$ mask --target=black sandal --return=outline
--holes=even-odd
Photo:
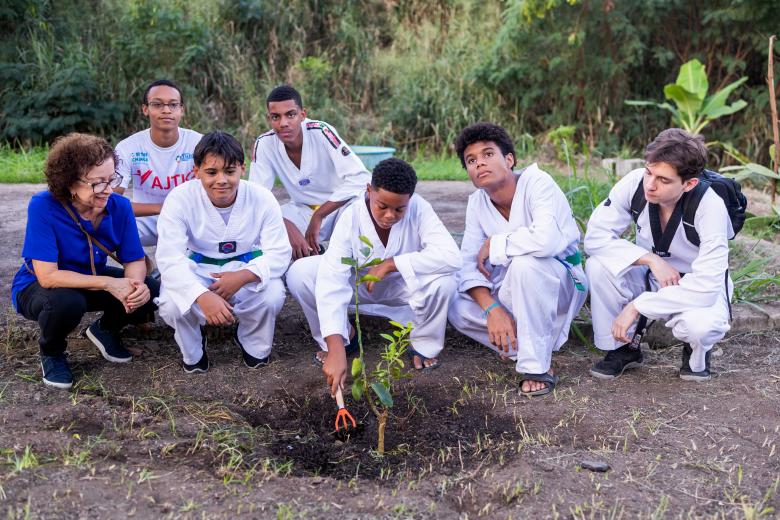
[[[537,374],[521,373],[520,390],[521,395],[532,397],[545,395],[550,393],[555,387],[559,380],[558,376],[552,375],[548,373]],[[522,382],[527,380],[528,381],[533,381],[545,383],[547,386],[539,390],[528,392],[524,392],[522,389]]]

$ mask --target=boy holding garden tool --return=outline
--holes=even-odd
[[[136,219],[139,235],[143,246],[155,246],[158,238],[157,221],[164,200],[173,188],[193,178],[193,150],[203,135],[195,131],[178,127],[185,111],[180,89],[171,81],[163,79],[154,81],[145,89],[141,106],[144,116],[149,118],[150,128],[134,134],[121,141],[115,149],[119,158],[116,172],[123,176],[122,184],[115,191],[122,194],[132,182],[133,190],[132,206]]]
[[[319,358],[333,396],[343,387],[347,377],[346,347],[355,335],[347,320],[348,307],[354,302],[354,276],[351,265],[342,262],[343,258],[369,262],[372,258],[382,260],[364,273],[376,278],[360,285],[358,292],[361,313],[383,315],[401,323],[412,322],[411,346],[408,350],[416,370],[430,370],[439,366],[438,356],[443,347],[448,305],[455,289],[454,274],[460,266],[457,245],[428,202],[414,192],[417,180],[414,168],[400,159],[387,159],[377,165],[365,192],[345,210],[331,238],[328,250],[321,256],[307,258],[293,263],[287,274],[288,287],[303,309],[314,338],[323,351]],[[367,238],[372,247],[368,247],[361,237]],[[370,252],[368,258],[364,258],[367,248]]]
[[[271,190],[275,177],[279,178],[292,201],[282,206],[284,221],[292,248],[294,260],[321,253],[321,242],[330,239],[336,221],[347,205],[361,193],[371,177],[362,162],[329,124],[308,119],[299,92],[289,85],[283,85],[273,89],[267,98],[267,118],[273,129],[257,137],[253,150],[249,179]]]
[[[463,267],[460,272],[458,292],[450,309],[449,320],[456,329],[507,358],[516,359],[516,371],[521,374],[520,394],[531,396],[543,395],[552,391],[559,379],[550,372],[552,352],[559,349],[568,338],[569,328],[584,302],[587,290],[578,247],[580,234],[565,195],[550,176],[533,164],[516,172],[515,146],[506,131],[499,126],[488,123],[478,123],[465,128],[454,142],[457,154],[477,190],[469,198],[466,213],[466,225],[461,248]]]
[[[250,368],[258,368],[268,363],[274,335],[275,320],[285,300],[285,290],[281,278],[289,264],[291,252],[282,220],[281,210],[273,195],[263,187],[241,180],[244,170],[244,151],[232,135],[217,131],[205,135],[194,150],[194,170],[197,180],[177,187],[167,198],[159,217],[160,238],[155,256],[162,276],[162,286],[159,302],[159,313],[166,323],[175,329],[175,339],[182,353],[184,371],[188,373],[207,372],[209,365],[206,349],[206,339],[201,330],[202,325],[231,325],[238,317],[239,321],[233,340],[241,351],[245,365]]]
[[[703,137],[674,128],[662,131],[647,147],[645,153],[646,166],[629,173],[612,188],[608,198],[595,209],[588,223],[584,247],[588,254],[587,273],[591,286],[591,306],[595,343],[599,349],[607,351],[605,358],[594,364],[590,372],[596,378],[611,379],[619,376],[627,369],[642,366],[643,357],[637,337],[644,333],[647,320],[664,320],[676,338],[684,343],[679,375],[683,380],[705,381],[710,379],[710,350],[730,328],[730,296],[733,285],[728,275],[728,240],[741,227],[747,202],[735,182],[704,170],[707,154]],[[633,221],[636,225],[636,243],[622,237]]]

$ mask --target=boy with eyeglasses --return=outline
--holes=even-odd
[[[119,159],[117,170],[123,177],[123,183],[115,190],[121,195],[132,182],[133,189],[132,204],[142,245],[152,246],[157,244],[157,216],[168,193],[175,187],[193,178],[193,150],[203,135],[195,131],[178,127],[184,112],[183,97],[178,87],[171,80],[161,79],[153,82],[145,89],[141,108],[144,115],[149,118],[150,127],[121,141],[116,148]]]
[[[274,88],[267,98],[267,118],[273,129],[257,137],[253,150],[249,179],[271,189],[275,178],[279,178],[292,201],[282,206],[285,225],[293,251],[293,259],[319,254],[321,241],[329,240],[336,221],[347,204],[355,199],[372,179],[362,162],[329,124],[308,119],[299,92],[290,86],[284,85]]]
[[[204,136],[194,150],[196,180],[175,188],[166,200],[159,218],[160,237],[156,257],[162,277],[159,313],[165,322],[175,329],[175,339],[182,353],[184,371],[188,373],[206,372],[209,368],[205,337],[200,330],[202,325],[231,325],[237,317],[239,321],[233,340],[241,351],[245,365],[251,369],[267,365],[272,345],[276,317],[284,303],[285,291],[281,278],[289,264],[291,251],[282,220],[281,210],[274,196],[265,188],[241,179],[244,172],[244,152],[237,140],[227,133],[216,131]]]

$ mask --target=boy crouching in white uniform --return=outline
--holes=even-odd
[[[565,195],[549,175],[533,164],[515,173],[514,144],[505,130],[495,124],[479,123],[464,129],[455,141],[455,148],[477,191],[470,195],[466,212],[466,225],[461,248],[463,267],[459,275],[459,292],[450,308],[449,320],[457,330],[508,358],[516,359],[516,371],[521,374],[520,394],[530,396],[544,395],[552,391],[559,379],[550,372],[552,353],[566,342],[572,320],[576,317],[585,299],[587,290],[578,247],[580,234]]]
[[[329,246],[324,255],[304,258],[291,265],[286,278],[289,290],[302,306],[314,338],[324,351],[320,358],[332,395],[346,383],[347,369],[345,346],[353,335],[348,322],[347,313],[349,305],[354,302],[354,276],[350,266],[342,263],[343,256],[367,262],[360,251],[367,246],[358,238],[365,235],[374,245],[371,258],[383,259],[366,272],[379,278],[379,282],[368,282],[360,286],[359,297],[362,310],[373,304],[381,304],[377,312],[403,323],[409,314],[413,325],[410,350],[415,368],[419,370],[436,368],[439,364],[437,357],[442,350],[447,319],[447,310],[456,285],[454,274],[460,266],[457,245],[428,202],[414,192],[417,180],[413,167],[398,159],[387,159],[377,165],[366,191],[344,211],[332,235]]]
[[[194,150],[194,169],[197,180],[179,186],[166,197],[158,222],[159,237],[156,259],[163,279],[158,312],[166,323],[175,329],[175,339],[183,355],[184,370],[188,373],[205,372],[209,369],[205,338],[200,329],[204,324],[227,325],[234,323],[234,315],[240,320],[233,340],[241,349],[244,362],[249,368],[257,368],[268,363],[273,340],[275,320],[284,302],[285,292],[281,278],[290,262],[291,252],[279,205],[271,193],[263,187],[241,180],[244,170],[244,153],[238,141],[229,134],[217,131],[204,136]]]
[[[676,338],[685,343],[682,355],[683,361],[679,374],[684,380],[710,380],[709,351],[730,329],[729,320],[728,237],[733,235],[732,225],[724,201],[711,189],[706,189],[696,210],[693,225],[701,241],[698,246],[691,243],[682,220],[682,208],[686,199],[699,183],[698,175],[704,170],[707,154],[703,138],[675,128],[662,131],[645,150],[646,167],[630,172],[613,187],[608,198],[597,207],[589,221],[585,238],[585,249],[588,255],[587,272],[591,287],[591,307],[596,347],[607,351],[605,358],[593,365],[591,375],[604,379],[616,378],[626,369],[641,366],[643,357],[640,347],[632,340],[640,314],[651,320],[664,320]],[[642,189],[646,205],[638,215],[632,217],[632,198],[642,194]],[[630,226],[633,217],[637,225],[636,244],[621,236]]]

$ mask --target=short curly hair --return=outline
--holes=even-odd
[[[679,128],[669,128],[661,132],[645,149],[645,162],[650,164],[664,162],[674,167],[682,181],[686,181],[699,175],[705,169],[707,158],[707,151],[703,135],[693,134]]]
[[[473,143],[482,141],[489,142],[494,142],[499,148],[504,156],[510,153],[514,156],[516,165],[516,155],[513,141],[504,128],[496,124],[485,122],[480,122],[466,127],[460,133],[454,141],[454,147],[464,169],[466,168],[464,153],[466,148]]]
[[[71,199],[71,187],[82,177],[95,167],[101,165],[108,160],[113,160],[115,170],[118,163],[118,158],[112,146],[103,138],[87,134],[77,133],[70,133],[56,139],[48,154],[45,165],[45,174],[49,190],[56,199],[62,201],[67,201]]]
[[[414,168],[405,161],[395,158],[388,158],[378,163],[373,169],[371,185],[375,190],[382,189],[398,194],[407,194],[411,196],[414,193],[417,181],[417,177]]]

